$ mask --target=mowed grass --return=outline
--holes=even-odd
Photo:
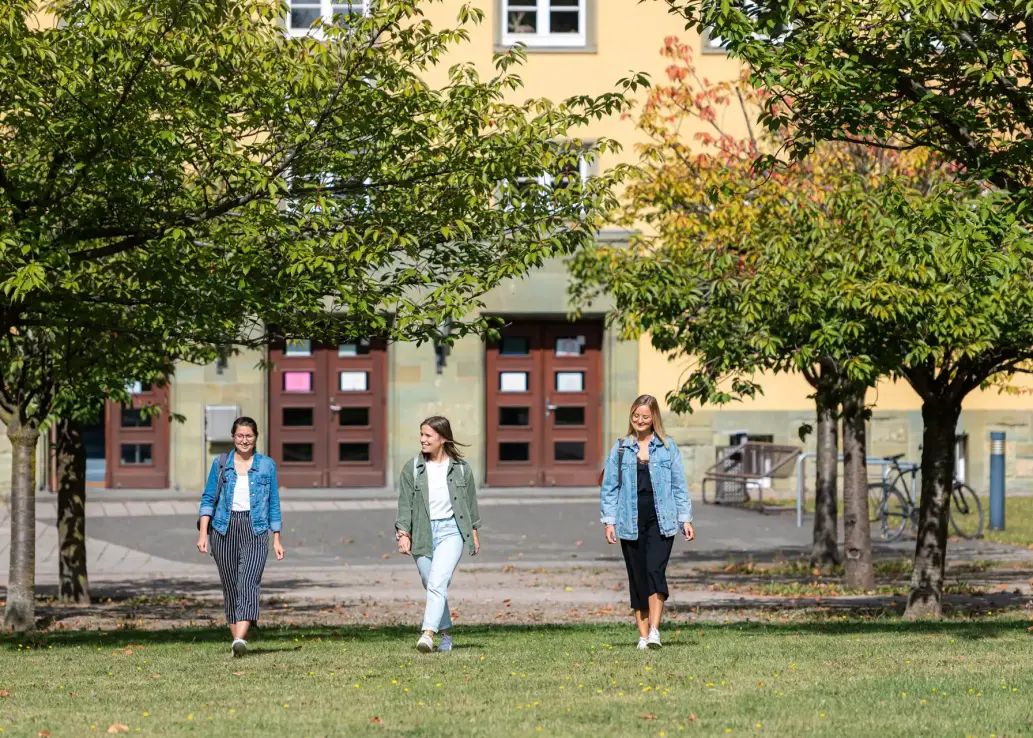
[[[990,531],[990,510],[988,497],[981,498],[985,519],[984,538],[994,542],[1033,547],[1033,497],[1006,497],[1005,508],[1005,531]]]
[[[895,619],[827,619],[793,623],[687,624],[666,629],[667,646],[656,652],[637,652],[631,626],[513,627],[460,627],[454,653],[422,655],[414,651],[414,629],[270,630],[252,640],[253,653],[241,660],[230,660],[224,633],[208,630],[50,633],[33,641],[13,635],[0,640],[0,724],[4,736],[86,736],[106,734],[111,726],[127,726],[129,736],[539,736],[815,735],[942,736],[1033,735],[1033,638],[1028,617],[1011,616],[912,624]]]

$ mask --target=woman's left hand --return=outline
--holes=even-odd
[[[693,525],[689,522],[683,522],[683,531],[686,541],[691,541],[695,538]]]
[[[476,555],[479,553],[480,547],[478,532],[477,529],[473,530],[474,550],[472,555]]]
[[[281,542],[279,535],[275,535],[273,541],[273,546],[274,552],[278,561],[283,560],[285,555],[285,549]]]

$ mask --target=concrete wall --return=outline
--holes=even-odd
[[[173,412],[185,416],[185,422],[173,422],[170,446],[170,487],[185,494],[200,495],[212,459],[219,453],[231,449],[231,444],[203,444],[203,422],[205,405],[239,405],[241,414],[251,416],[257,421],[260,431],[258,450],[263,453],[268,452],[268,405],[266,372],[258,366],[266,354],[262,351],[248,351],[230,358],[221,373],[214,364],[203,366],[179,364],[170,388],[170,402]]]
[[[6,426],[0,422],[0,500],[6,500],[10,498],[11,486],[11,446],[6,435]]]

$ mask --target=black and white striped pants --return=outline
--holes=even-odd
[[[231,513],[229,524],[225,536],[213,530],[210,535],[211,550],[218,569],[224,592],[225,617],[228,623],[244,621],[257,621],[259,617],[260,584],[268,553],[268,534],[256,535],[252,528],[249,511],[236,511]]]

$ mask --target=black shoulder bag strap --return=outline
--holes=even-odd
[[[618,467],[618,478],[617,491],[619,495],[622,485],[622,479],[623,475],[622,472],[624,443],[623,439],[619,441],[618,450],[618,457],[617,461]]]

